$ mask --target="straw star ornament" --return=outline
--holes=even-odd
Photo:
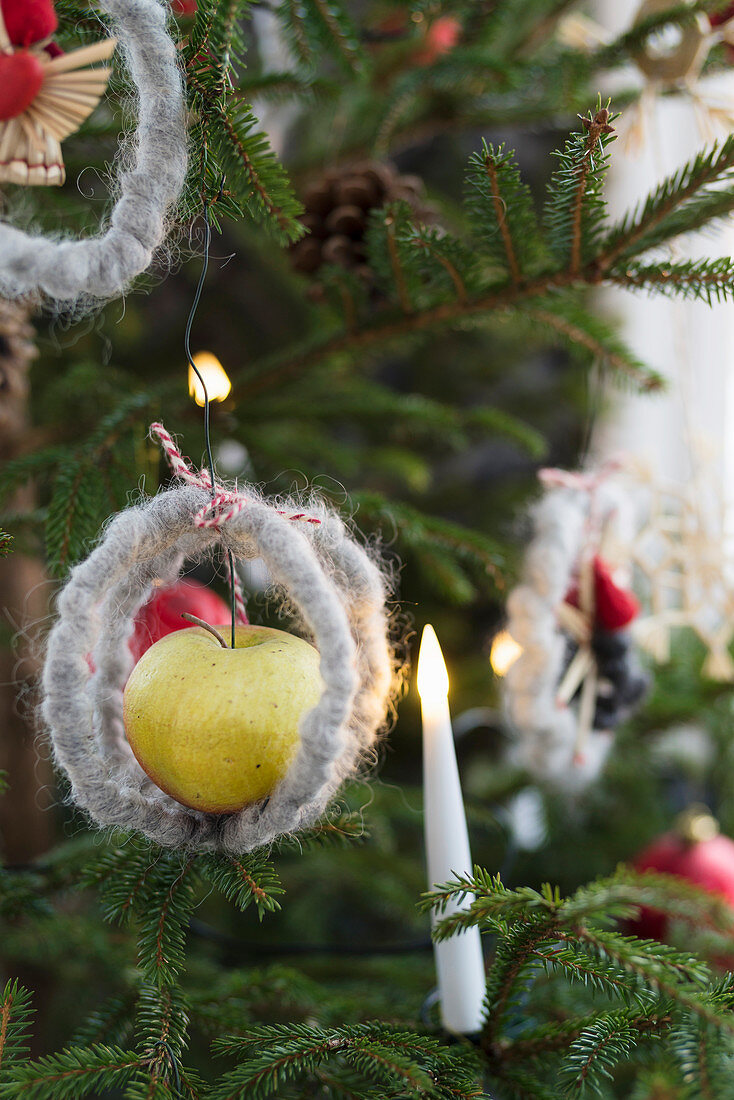
[[[2,0],[0,7],[0,182],[28,185],[62,185],[65,179],[61,142],[77,130],[90,115],[104,94],[112,71],[106,66],[90,69],[90,65],[112,57],[116,43],[113,38],[63,54],[50,40],[58,24],[53,7],[45,2]]]

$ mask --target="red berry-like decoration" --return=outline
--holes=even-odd
[[[421,66],[433,64],[443,56],[451,52],[459,42],[463,29],[461,21],[456,16],[444,15],[434,20],[427,29],[423,46],[413,57],[414,63]]]
[[[58,20],[51,0],[0,0],[0,7],[10,42],[17,47],[27,47],[50,37],[57,30]],[[4,87],[0,80],[0,88]]]
[[[230,619],[230,610],[224,600],[206,586],[195,580],[182,578],[173,585],[157,589],[151,599],[141,608],[136,617],[134,631],[128,643],[136,662],[150,646],[166,635],[182,629],[190,628],[191,624],[182,618],[184,611],[212,625],[227,624]]]
[[[704,810],[695,807],[679,817],[675,830],[663,835],[652,842],[635,858],[633,865],[639,872],[652,871],[675,876],[701,888],[710,894],[719,896],[734,908],[734,841],[718,833],[718,825],[713,817]],[[657,910],[643,909],[631,928],[635,935],[665,942],[668,929],[668,918]]]
[[[709,21],[713,27],[721,25],[734,18],[734,2],[718,13],[709,13],[708,15]]]
[[[24,50],[11,54],[0,54],[0,121],[5,121],[21,115],[33,101],[42,87],[44,79],[44,67],[39,58]]]
[[[629,591],[616,584],[606,563],[597,555],[593,562],[594,592],[594,625],[596,629],[613,632],[621,630],[628,626],[639,614],[640,606],[635,596]],[[579,597],[578,586],[574,585],[566,597],[566,602],[575,607],[579,607]]]

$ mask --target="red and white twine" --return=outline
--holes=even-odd
[[[218,529],[239,514],[247,506],[247,499],[236,488],[230,489],[213,483],[208,469],[195,470],[191,461],[184,457],[170,434],[160,422],[154,422],[149,429],[150,438],[158,440],[174,475],[185,483],[212,492],[212,498],[196,512],[193,518],[195,527]],[[225,555],[225,562],[229,583],[233,587],[238,620],[247,625],[248,619],[241,584],[237,571],[230,569],[229,555]],[[312,524],[320,524],[321,520],[303,513],[288,514],[285,510],[277,512],[293,521],[302,521]]]

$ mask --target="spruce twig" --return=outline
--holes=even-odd
[[[578,181],[572,211],[572,238],[570,268],[571,274],[578,275],[581,265],[582,243],[582,218],[587,186],[595,155],[602,136],[614,133],[614,128],[610,124],[610,113],[608,108],[600,108],[593,117],[579,116],[586,135],[585,150],[578,169]]]

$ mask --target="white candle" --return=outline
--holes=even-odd
[[[454,744],[448,700],[448,675],[435,632],[429,624],[424,630],[421,642],[417,677],[422,709],[424,778],[424,816],[429,888],[442,884],[459,874],[471,873],[472,867],[467,827]],[[480,1031],[486,983],[479,929],[472,928],[434,946],[443,1026],[451,1033],[470,1034]],[[446,912],[451,913],[470,904],[470,897],[460,905],[452,902]]]

